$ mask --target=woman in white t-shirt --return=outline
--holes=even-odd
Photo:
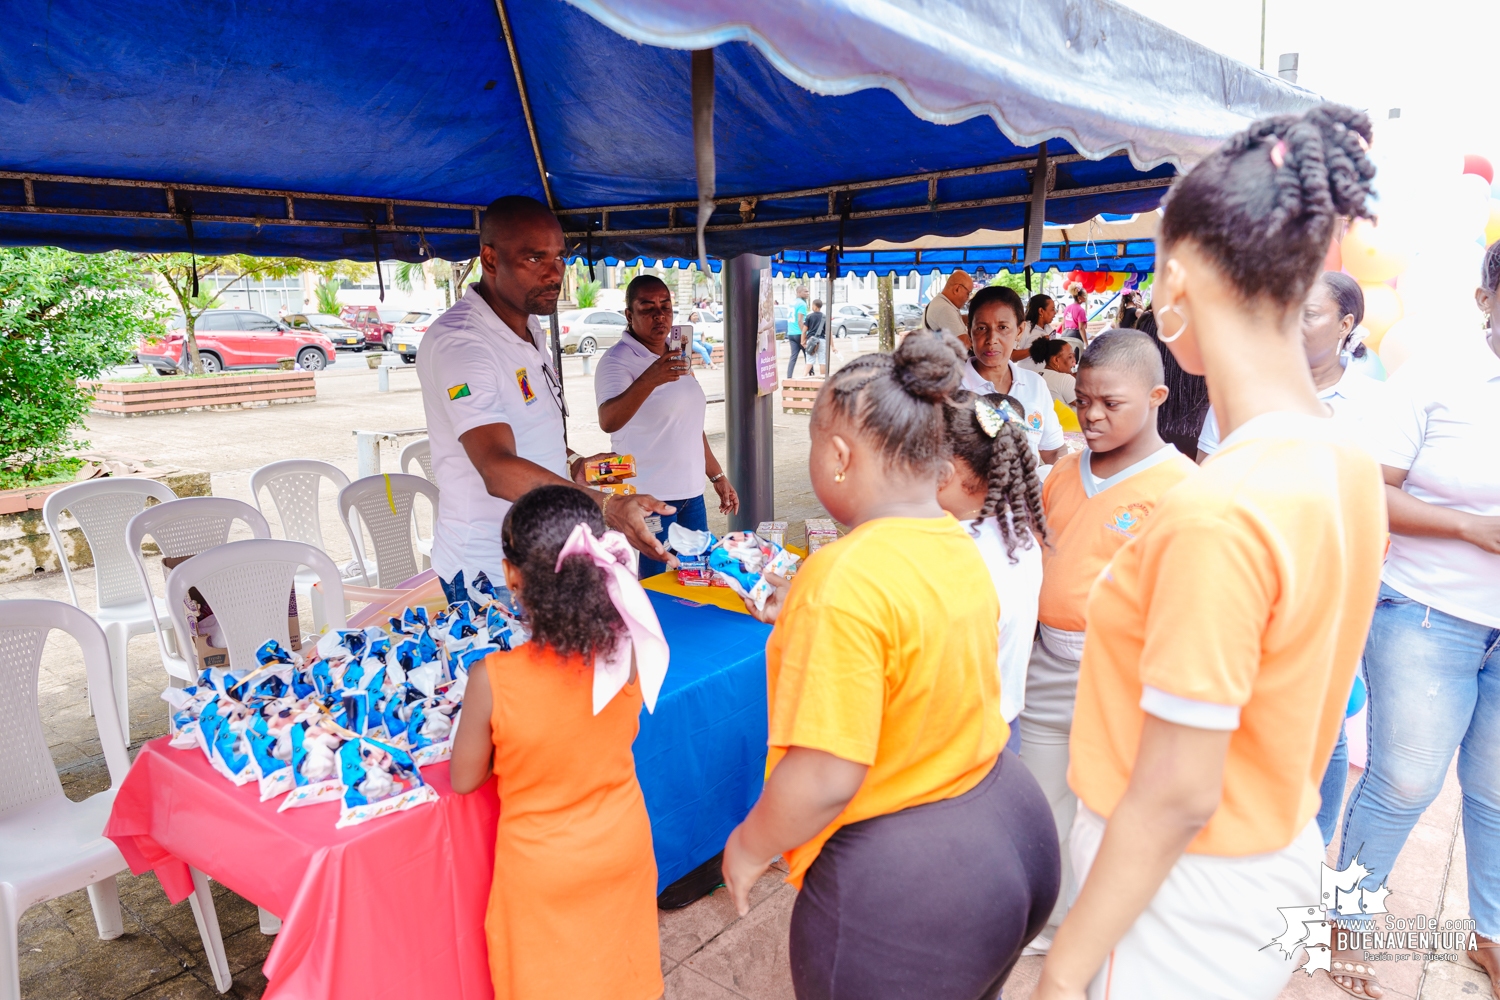
[[[1031,296],[1027,303],[1027,312],[1017,341],[1016,350],[1012,352],[1011,360],[1016,362],[1022,367],[1037,371],[1041,371],[1030,359],[1030,348],[1037,341],[1052,337],[1051,325],[1056,315],[1056,305],[1054,300],[1046,294],[1039,293]]]
[[[1062,452],[1064,442],[1062,429],[1053,406],[1051,393],[1040,374],[1019,367],[1011,359],[1026,311],[1017,293],[1008,287],[992,285],[979,290],[969,303],[968,324],[972,355],[963,369],[962,388],[980,394],[999,393],[1011,396],[1021,407],[1020,414],[1032,449],[1044,466],[1050,466]]]
[[[1372,871],[1362,884],[1374,890],[1386,882],[1413,826],[1440,791],[1457,752],[1467,859],[1468,904],[1479,948],[1468,955],[1485,969],[1495,996],[1500,996],[1500,801],[1500,462],[1496,462],[1496,432],[1500,425],[1500,241],[1487,248],[1476,300],[1486,318],[1483,337],[1466,335],[1462,344],[1408,362],[1388,380],[1376,422],[1377,455],[1387,484],[1390,545],[1363,662],[1369,689],[1367,767],[1349,796],[1339,855],[1340,869],[1357,859]],[[1361,987],[1372,978],[1358,951],[1331,957],[1352,967],[1344,982]]]
[[[1039,340],[1031,346],[1030,355],[1033,362],[1041,368],[1040,373],[1056,401],[1072,407],[1076,399],[1076,378],[1074,374],[1077,364],[1075,340]]]
[[[1000,703],[1003,718],[1012,725],[1009,747],[1019,752],[1019,727],[1013,724],[1024,707],[1027,668],[1036,627],[1043,568],[1040,544],[1046,531],[1035,457],[1023,424],[1021,404],[1009,396],[994,394],[982,395],[959,389],[945,412],[947,437],[952,451],[953,474],[941,486],[937,497],[942,508],[960,520],[979,547],[996,588],[1000,607],[998,663],[1001,684]]]
[[[703,499],[705,476],[717,493],[721,514],[738,511],[738,497],[709,446],[705,432],[706,396],[692,373],[686,353],[666,350],[673,317],[671,294],[664,281],[652,275],[640,275],[626,288],[627,331],[602,357],[594,376],[600,428],[610,434],[614,452],[634,456],[638,473],[631,483],[641,492],[660,497],[670,496],[676,513],[662,516],[658,539],[664,542],[671,523],[695,530],[708,530],[707,515]],[[664,572],[665,564],[642,556],[638,573],[643,578]]]

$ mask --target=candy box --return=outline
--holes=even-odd
[[[595,484],[595,488],[601,491],[611,493],[617,496],[627,496],[636,494],[637,491],[635,487],[627,483],[619,483],[613,484],[603,483]]]
[[[336,826],[340,828],[358,824],[387,814],[437,800],[438,794],[424,782],[412,757],[396,746],[368,738],[357,738],[344,743],[339,750],[339,761],[343,788],[341,814]]]
[[[633,477],[637,474],[636,463],[633,455],[622,455],[588,462],[585,467],[586,481],[592,484],[604,479]]]
[[[835,522],[831,519],[823,518],[805,520],[806,543],[809,556],[825,545],[838,540],[839,536]]]
[[[788,522],[784,521],[761,521],[756,531],[757,535],[770,542],[777,547],[785,547],[785,538]]]

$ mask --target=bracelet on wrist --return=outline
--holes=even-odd
[[[607,526],[607,510],[610,503],[617,495],[612,492],[607,491],[603,493],[603,499],[600,507],[601,519],[605,520]]]
[[[721,480],[725,478],[725,473],[721,472],[716,475],[708,477],[709,482],[712,484],[717,484]]]

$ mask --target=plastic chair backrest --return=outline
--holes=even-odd
[[[350,533],[351,545],[359,559],[366,586],[391,587],[420,573],[413,537],[414,497],[419,494],[426,496],[432,504],[435,516],[440,494],[436,485],[424,478],[400,473],[369,476],[355,481],[339,492],[339,513]],[[356,533],[358,529],[349,516],[351,510],[356,511],[370,533],[377,570],[377,580],[370,580]]]
[[[255,667],[254,651],[271,638],[289,649],[287,603],[298,568],[306,565],[318,575],[331,628],[345,629],[343,586],[337,567],[324,552],[306,543],[280,539],[258,538],[219,545],[180,563],[167,579],[167,605],[177,635],[189,636],[185,602],[189,589],[195,587],[212,609],[220,632],[227,645],[230,670],[246,671]]]
[[[0,814],[64,795],[41,723],[38,687],[40,662],[48,633],[55,628],[70,634],[81,645],[96,726],[113,787],[118,788],[130,766],[117,709],[106,638],[100,626],[82,609],[57,601],[43,600],[0,600],[0,713],[5,721],[0,726]]]
[[[420,468],[422,475],[429,480],[435,482],[432,464],[430,439],[422,438],[413,441],[404,446],[399,454],[398,465],[402,473],[412,474],[411,466],[414,461]]]
[[[170,501],[142,511],[129,521],[124,531],[126,546],[135,562],[140,586],[150,594],[150,586],[144,561],[141,556],[141,544],[148,534],[156,542],[164,557],[175,559],[195,555],[226,543],[235,520],[245,523],[257,539],[270,538],[268,523],[260,512],[242,501],[221,497],[189,497]],[[152,600],[150,610],[164,664],[180,657],[168,649],[162,625]],[[189,632],[182,630],[176,633],[187,644]],[[163,574],[169,581],[173,572],[164,569]]]
[[[328,478],[338,491],[351,482],[344,472],[328,462],[308,459],[291,459],[271,463],[256,469],[250,476],[250,486],[256,507],[264,512],[260,500],[262,487],[269,492],[281,521],[285,538],[303,542],[326,550],[321,524],[319,501],[321,481]]]
[[[80,606],[59,522],[62,512],[67,510],[79,524],[89,545],[96,571],[97,609],[131,605],[147,599],[126,542],[124,528],[131,518],[145,509],[148,497],[163,502],[178,499],[173,491],[159,481],[138,477],[106,477],[70,485],[51,493],[44,502],[43,519],[59,557],[74,606]]]

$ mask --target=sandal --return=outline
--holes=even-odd
[[[1491,940],[1475,934],[1476,948],[1468,953],[1468,957],[1488,975],[1493,995],[1500,1000],[1500,941]]]
[[[1360,951],[1334,951],[1330,964],[1329,979],[1336,986],[1349,995],[1364,1000],[1373,1000],[1384,995],[1378,981],[1376,968],[1373,963],[1363,961]]]

